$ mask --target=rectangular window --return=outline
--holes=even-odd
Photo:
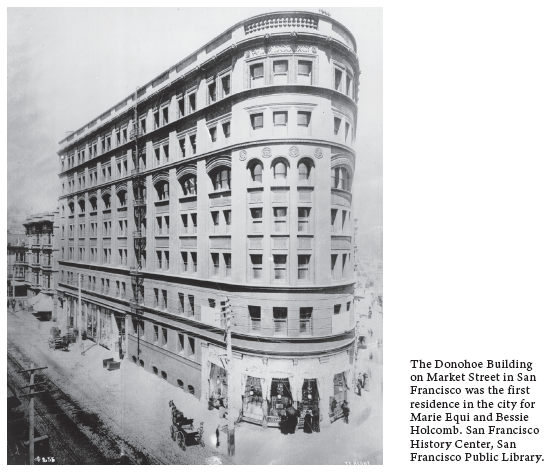
[[[192,113],[196,111],[196,97],[195,93],[191,93],[193,94],[189,94],[188,98],[190,113]]]
[[[273,208],[274,216],[274,232],[287,232],[287,208]]]
[[[338,69],[335,69],[334,77],[335,81],[334,85],[334,89],[338,91],[342,91],[342,71]]]
[[[183,138],[179,140],[180,158],[185,158],[186,154],[185,147],[185,138]]]
[[[212,83],[208,85],[208,90],[209,104],[212,103],[216,102],[216,82],[212,82]]]
[[[262,232],[262,213],[263,209],[261,208],[252,208],[250,209],[252,221],[252,232]]]
[[[226,138],[230,137],[230,133],[231,129],[230,127],[230,123],[229,121],[224,123],[223,122],[222,127],[224,135]]]
[[[312,63],[308,61],[298,61],[298,84],[303,85],[312,85]]]
[[[158,308],[159,306],[159,290],[156,288],[154,288],[153,290],[154,292],[154,296],[153,303],[154,308]]]
[[[162,296],[161,301],[161,309],[166,310],[168,307],[168,299],[167,290],[162,290],[161,292]]]
[[[274,263],[274,276],[275,280],[286,281],[287,277],[287,255],[273,255]]]
[[[335,267],[336,269],[338,256],[337,254],[332,254],[331,257],[331,278],[334,279],[336,278]]]
[[[197,254],[196,252],[192,252],[190,253],[191,257],[191,261],[192,265],[191,264],[192,273],[196,273],[197,271]]]
[[[153,343],[158,344],[159,340],[159,326],[155,325],[153,325],[154,331]]]
[[[196,154],[196,137],[195,135],[191,135],[189,138],[189,142],[191,147],[192,153],[192,154]]]
[[[224,213],[224,217],[226,226],[226,233],[230,233],[231,231],[231,210],[226,210],[222,213]]]
[[[347,213],[344,209],[342,212],[342,232],[345,233],[346,231],[346,221]]]
[[[305,112],[299,111],[297,115],[297,122],[298,126],[308,127],[310,123],[311,112]]]
[[[194,300],[194,296],[192,295],[188,295],[189,312],[191,317],[194,317],[194,311],[195,307]]]
[[[209,129],[209,133],[211,141],[212,142],[216,142],[217,138],[217,127],[215,126],[210,128]]]
[[[342,273],[344,277],[346,269],[347,256],[348,255],[344,254],[342,256]]]
[[[169,146],[167,143],[165,146],[164,144],[162,148],[163,152],[163,156],[164,160],[165,163],[169,162]]]
[[[298,279],[301,280],[308,281],[309,279],[310,273],[309,269],[310,261],[310,255],[298,255]]]
[[[167,347],[167,329],[165,328],[161,328],[161,346],[165,348]]]
[[[331,209],[331,233],[335,233],[337,232],[337,228],[335,224],[337,216],[338,210],[336,209]]]
[[[221,82],[222,87],[223,97],[227,97],[231,92],[231,89],[230,74],[226,75],[227,76],[222,77]]]
[[[169,123],[169,111],[168,107],[166,107],[162,109],[162,122],[163,126]]]
[[[219,212],[217,211],[215,212],[211,212],[212,221],[213,225],[213,231],[214,233],[218,233],[219,231]]]
[[[183,315],[185,312],[185,298],[183,293],[178,293],[178,313]]]
[[[145,117],[140,120],[140,122],[141,130],[143,134],[146,134],[147,130],[146,124],[146,120]]]
[[[188,268],[188,257],[187,252],[181,252],[181,272],[187,272]]]
[[[275,335],[280,335],[287,336],[287,307],[274,307],[273,310],[274,334]]]
[[[195,339],[188,336],[188,353],[189,357],[194,357],[195,355]]]
[[[223,254],[225,266],[225,276],[227,277],[231,277],[231,254],[227,253]]]
[[[121,285],[121,297],[122,299],[126,299],[126,282],[122,282]]]
[[[262,279],[262,257],[264,256],[257,254],[251,254],[250,257],[251,262],[252,278],[255,279]]]
[[[263,64],[256,64],[251,66],[250,70],[251,84],[251,88],[255,88],[264,85],[264,68]]]
[[[313,307],[300,307],[300,318],[299,333],[302,335],[312,335],[312,317]]]
[[[251,115],[251,123],[253,130],[259,129],[263,128],[263,114],[253,114],[255,115]]]
[[[214,276],[218,276],[219,274],[219,254],[215,253],[213,253],[211,254],[212,262],[212,275]]]
[[[168,271],[169,269],[169,263],[170,259],[169,255],[169,251],[164,251],[164,270]]]
[[[287,126],[287,112],[274,112],[273,115],[273,121],[274,126]]]
[[[162,269],[163,264],[162,259],[162,251],[156,251],[157,259],[157,269]]]
[[[350,142],[348,141],[350,128],[350,124],[349,123],[345,123],[345,143],[346,143]]]
[[[154,149],[155,160],[155,164],[156,166],[160,166],[161,162],[160,153],[160,148],[155,148],[157,149]]]
[[[118,281],[116,281],[116,298],[120,298],[120,282]]]
[[[179,117],[181,117],[185,116],[185,101],[184,99],[180,99],[178,102]]]
[[[250,331],[253,332],[260,332],[261,330],[261,307],[259,306],[248,306],[249,315],[250,321]]]
[[[179,354],[184,354],[184,346],[185,348],[184,339],[184,334],[182,333],[178,333],[178,350]]]
[[[274,85],[278,85],[287,84],[288,70],[288,61],[273,61],[273,81]]]
[[[346,78],[346,95],[352,98],[352,94],[351,96],[352,90],[352,79],[347,73]]]
[[[154,127],[154,129],[158,129],[159,127],[159,113],[158,111],[153,113]]]

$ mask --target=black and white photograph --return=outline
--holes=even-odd
[[[6,314],[7,378],[7,465],[383,465],[383,9],[354,7],[290,8],[239,7],[99,8],[7,8],[7,310]]]

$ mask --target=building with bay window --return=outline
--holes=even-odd
[[[278,413],[291,404],[300,409],[319,408],[326,419],[337,419],[341,404],[350,390],[355,346],[353,192],[359,68],[355,40],[345,26],[325,15],[302,12],[279,12],[257,16],[240,22],[60,141],[60,255],[57,311],[70,327],[78,324],[78,277],[82,284],[81,325],[108,349],[124,348],[128,360],[215,407],[225,403],[242,412],[244,420],[266,426],[278,425]],[[228,389],[225,329],[227,300],[232,314],[231,384]]]
[[[55,295],[55,286],[58,267],[57,262],[59,251],[59,240],[57,236],[58,226],[58,215],[56,211],[32,215],[27,218],[23,224],[25,228],[27,238],[25,256],[24,260],[20,260],[17,264],[18,269],[24,271],[24,281],[20,282],[26,285],[27,306],[30,311],[41,316],[49,318],[54,317],[57,312],[57,301]]]

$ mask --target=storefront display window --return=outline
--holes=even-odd
[[[293,401],[289,379],[287,378],[273,378],[271,385],[269,410],[268,412],[269,416],[278,416],[284,412],[288,407],[292,406]]]
[[[263,417],[263,406],[262,383],[262,379],[255,377],[247,376],[246,384],[243,399],[243,416],[249,418],[259,421],[261,421]]]
[[[334,375],[334,394],[329,398],[330,402],[330,416],[331,422],[335,421],[343,416],[342,411],[342,404],[344,400],[347,400],[347,390],[348,388],[347,383],[346,372],[342,372]]]
[[[227,404],[227,372],[224,368],[220,367],[215,364],[211,364],[211,368],[209,382],[209,398],[211,405],[215,408],[225,407]]]

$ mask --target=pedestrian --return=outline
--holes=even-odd
[[[291,411],[293,412],[287,412],[288,422],[288,428],[289,434],[295,434],[296,429],[298,422],[297,413],[296,415],[296,410]]]
[[[361,396],[362,386],[362,379],[360,376],[357,380],[356,387],[357,389],[357,393],[360,397]]]
[[[220,433],[219,432],[219,427],[220,427],[218,424],[216,431],[216,447],[218,448],[220,445],[219,437]]]
[[[312,423],[312,412],[308,409],[304,418],[304,427],[303,431],[307,434],[311,434],[313,430]]]
[[[320,431],[320,416],[319,409],[315,407],[312,411],[312,427],[315,432],[319,433]]]
[[[287,435],[289,426],[288,423],[288,419],[286,411],[285,411],[281,414],[280,419],[280,429],[282,434]]]
[[[334,413],[337,407],[337,402],[335,398],[334,397],[331,403],[331,409],[332,413]]]
[[[346,400],[344,400],[342,406],[341,406],[344,417],[344,420],[347,425],[349,422],[349,417],[350,409]]]

